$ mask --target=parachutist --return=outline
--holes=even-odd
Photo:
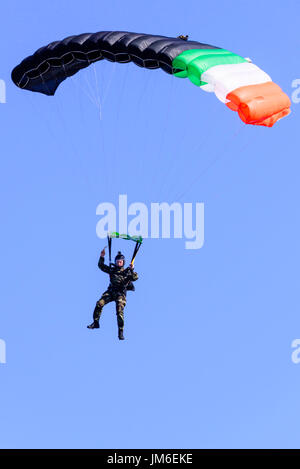
[[[98,329],[103,307],[107,304],[114,301],[116,305],[116,309],[118,328],[118,336],[119,340],[124,340],[123,330],[124,328],[124,311],[126,304],[126,295],[128,290],[134,290],[133,282],[134,282],[138,279],[138,275],[134,270],[133,261],[128,268],[125,268],[125,256],[119,251],[115,258],[115,262],[113,265],[111,262],[109,266],[105,264],[105,248],[101,252],[98,267],[105,273],[109,274],[110,282],[108,289],[103,294],[100,299],[96,304],[93,315],[93,323],[87,327],[90,329]]]

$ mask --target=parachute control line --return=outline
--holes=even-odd
[[[111,259],[112,243],[112,239],[114,238],[118,238],[126,240],[134,241],[135,242],[135,246],[130,264],[130,265],[134,266],[134,262],[137,254],[142,244],[143,240],[144,239],[140,236],[131,236],[127,234],[120,234],[117,232],[109,232],[107,236],[108,240],[109,256],[109,264],[112,265]]]
[[[54,95],[56,90],[62,81],[95,62],[105,59],[112,62],[127,63],[133,61],[136,65],[149,69],[155,69],[160,68],[167,73],[182,78],[189,78],[195,85],[199,86],[205,91],[214,92],[218,98],[232,110],[237,112],[242,121],[248,124],[272,127],[276,121],[290,114],[290,100],[280,87],[273,82],[268,74],[246,59],[227,50],[210,45],[188,40],[188,36],[181,36],[176,38],[138,33],[119,31],[105,31],[96,33],[89,33],[68,37],[63,40],[54,42],[36,51],[33,55],[26,58],[12,71],[12,80],[20,88],[42,93],[48,95]]]

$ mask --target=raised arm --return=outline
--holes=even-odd
[[[110,267],[106,265],[104,260],[105,258],[105,250],[102,250],[100,256],[98,263],[98,266],[100,270],[106,273],[110,273]]]

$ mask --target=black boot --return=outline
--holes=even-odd
[[[100,321],[95,319],[93,323],[87,326],[87,328],[92,329],[99,329],[100,327],[99,322]]]
[[[119,340],[125,340],[123,333],[123,330],[121,329],[119,329],[118,336]]]

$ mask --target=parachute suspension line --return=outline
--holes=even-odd
[[[85,76],[85,80],[88,87],[93,97],[93,101],[99,112],[100,119],[101,121],[101,101],[99,91],[98,81],[98,77],[96,72],[95,63],[89,61],[90,67],[88,67],[87,72]]]
[[[100,146],[99,151],[102,157],[103,168],[101,170],[99,177],[103,176],[101,185],[105,184],[105,192],[111,189],[111,172],[109,169],[110,157],[105,147],[105,121],[103,118],[103,113],[105,100],[109,92],[111,84],[112,83],[116,68],[116,62],[114,62],[112,69],[110,73],[109,80],[104,89],[105,80],[104,79],[105,74],[101,73],[106,67],[106,61],[103,61],[104,63],[100,65],[99,69],[100,71],[100,87],[98,83],[99,81],[99,76],[97,72],[97,68],[95,63],[93,64],[95,81],[97,92],[98,100],[99,106],[98,104],[100,118],[98,122],[99,124],[99,138]],[[103,90],[102,95],[102,99],[101,96],[101,90]],[[111,70],[111,67],[108,68]]]
[[[55,142],[55,144],[57,148],[57,154],[59,154],[60,149],[57,142],[57,136],[54,131],[51,125],[51,123],[49,119],[49,113],[42,113],[41,111],[41,107],[37,105],[37,103],[32,94],[30,92],[29,96],[29,100],[31,104],[32,108],[32,115],[34,115],[38,117],[39,123],[43,123],[49,134],[50,140],[51,142]]]
[[[164,172],[159,186],[157,192],[160,196],[162,200],[170,199],[170,192],[166,190],[166,195],[162,195],[168,183],[171,179],[170,176],[171,172],[174,172],[174,168],[177,166],[179,157],[178,159],[177,155],[178,149],[177,143],[174,149],[169,146],[166,150],[164,155],[165,166],[166,168]],[[177,113],[171,112],[172,107],[176,101],[176,99],[172,99],[174,94],[176,95],[176,91],[179,81],[180,80],[172,81],[171,98],[169,105],[169,114],[172,118]],[[173,122],[169,119],[165,128],[172,128]],[[177,78],[173,75],[174,80]],[[183,120],[180,118],[176,120]],[[179,177],[177,175],[176,179]],[[184,154],[184,150],[182,153]],[[173,141],[174,144],[174,138]],[[176,144],[176,138],[175,141]]]
[[[79,89],[87,96],[91,103],[97,107],[97,103],[94,97],[93,98],[93,93],[88,92],[87,88],[82,85],[79,76],[78,79],[75,79],[74,76],[71,76],[72,83]],[[80,75],[80,77],[83,76],[85,77],[85,81],[86,81],[86,77],[84,73],[83,75]],[[90,89],[91,87],[90,84],[86,82],[86,83]],[[88,90],[90,91],[92,90]],[[86,71],[87,73],[87,70]]]
[[[68,135],[71,146],[72,146],[74,155],[77,155],[77,158],[79,162],[81,176],[83,174],[85,178],[87,186],[89,187],[93,186],[93,185],[89,176],[86,170],[86,166],[83,160],[76,144],[74,143],[73,132],[71,132],[63,113],[63,106],[60,99],[57,99],[57,105],[58,113],[59,115],[66,133],[66,135]],[[63,64],[63,69],[66,77],[67,79],[67,72],[66,74],[65,64]],[[89,63],[90,65],[90,60]]]
[[[156,157],[154,162],[153,167],[155,171],[159,168],[163,150],[165,143],[167,131],[169,127],[169,116],[171,115],[171,111],[174,100],[174,92],[175,78],[172,74],[170,78],[171,80],[171,84],[169,87],[169,96],[167,97],[166,112],[163,120],[162,129],[161,133],[159,146],[156,152],[157,157]],[[152,178],[148,178],[148,194],[150,188],[150,197],[152,196],[150,187],[152,187],[153,180],[157,179],[157,174]],[[160,187],[162,184],[163,179],[160,179]],[[159,188],[158,191],[159,194]]]
[[[111,254],[112,238],[111,239],[110,235],[107,236],[108,240],[109,256],[109,266],[113,265],[112,264],[111,259]]]
[[[179,176],[178,175],[183,173],[182,165],[186,166],[187,162],[186,153],[188,146],[186,139],[187,133],[192,129],[187,121],[184,133],[180,139],[176,147],[176,151],[173,164],[168,175],[165,179],[163,189],[170,199],[177,200],[172,198],[176,190],[176,185],[170,183]],[[200,158],[202,154],[203,155],[212,139],[212,134],[216,129],[216,123],[218,108],[219,103],[215,103],[215,106],[211,106],[208,112],[205,117],[205,125],[199,122],[201,129],[201,133],[204,137],[200,144],[194,146],[193,150],[189,151],[189,156],[191,156],[197,151],[201,149]],[[175,175],[172,177],[173,173]]]
[[[87,172],[83,168],[82,160],[77,148],[70,133],[69,129],[63,116],[61,107],[61,103],[58,98],[55,102],[55,106],[58,114],[61,121],[62,127],[65,131],[65,135],[69,137],[70,145],[73,150],[73,154],[76,155],[78,160],[79,160],[79,164],[81,168],[81,176],[83,173],[87,187],[91,187],[91,184],[87,175]],[[30,99],[33,106],[37,111],[40,116],[40,120],[44,123],[51,137],[51,141],[57,141],[57,136],[51,128],[49,121],[47,117],[47,113],[42,114],[38,106],[36,106],[34,101],[30,94]],[[43,75],[40,75],[41,80],[47,89],[49,90],[48,85],[45,81]],[[67,78],[67,75],[65,71],[65,67],[63,66],[64,71]],[[73,169],[73,165],[69,165],[72,167]]]
[[[97,100],[97,97],[95,92],[95,88],[91,82],[89,75],[91,74],[91,69],[90,64],[91,66],[92,62],[91,63],[88,57],[87,61],[88,60],[89,65],[87,68],[86,74],[84,74],[85,83],[89,91],[91,98],[92,96],[92,101],[95,106],[99,109],[99,104]]]
[[[138,119],[137,125],[143,122],[143,129],[148,129],[147,120],[148,112],[143,112],[143,101],[149,96],[148,89],[150,81],[153,75],[152,73],[146,73],[147,77],[142,82],[142,90],[140,93],[136,106],[137,111],[135,114],[137,121]],[[147,132],[142,136],[144,144],[144,149],[145,153],[143,159],[140,155],[136,163],[136,167],[135,172],[138,177],[142,177],[146,173],[145,168],[145,163],[147,147]],[[144,105],[144,108],[147,109],[147,105]],[[151,97],[153,98],[153,92]],[[151,86],[151,91],[153,91],[152,88]],[[150,101],[153,102],[153,99]]]
[[[85,84],[85,86],[80,86],[81,88],[89,98],[93,105],[99,109],[99,103],[97,98],[97,94],[95,91],[95,87],[91,81],[91,78],[88,76],[91,75],[91,69],[93,64],[94,67],[94,63],[89,60],[89,58],[87,58],[88,64],[89,64],[83,75]]]
[[[74,87],[78,95],[77,100],[79,103],[79,109],[80,115],[82,122],[82,127],[87,132],[89,128],[86,123],[83,110],[87,103],[91,102],[90,103],[98,108],[98,106],[95,100],[88,92],[85,86],[84,87],[81,80],[84,73],[77,78],[71,77],[72,82]],[[103,173],[107,174],[107,167],[108,167],[106,155],[104,147],[104,133],[101,128],[103,125],[101,120],[99,118],[98,123],[99,121],[101,139],[103,159],[104,164],[105,168],[104,167]],[[90,146],[86,153],[89,155],[93,155],[95,153],[95,149],[92,145],[92,140],[89,138],[85,138],[85,144]],[[90,181],[89,185],[89,189],[92,185],[95,199],[98,199],[99,195],[98,191],[95,188],[95,181],[90,175],[89,179]],[[106,186],[106,179],[104,176],[101,185]],[[86,170],[87,164],[85,159],[85,164],[84,172],[88,172]],[[83,98],[87,97],[88,101]],[[75,151],[78,151],[77,147]],[[108,189],[105,187],[105,191]]]
[[[113,69],[110,75],[110,77],[105,89],[103,93],[102,103],[104,107],[104,105],[105,101],[107,97],[113,80],[116,70],[116,66],[117,62],[114,62]]]
[[[96,94],[96,96],[99,112],[100,121],[102,118],[102,110],[100,94],[98,81],[98,77],[95,64],[93,64],[92,68],[93,68],[95,80]]]
[[[133,170],[135,176],[140,178],[146,173],[145,169],[145,165],[147,146],[146,138],[147,136],[146,131],[147,127],[144,123],[145,116],[150,113],[141,112],[147,108],[147,106],[143,105],[143,100],[147,99],[148,95],[147,88],[148,90],[149,79],[154,75],[151,73],[145,73],[145,80],[143,76],[144,69],[141,73],[141,89],[137,89],[138,83],[136,89],[136,98],[133,103],[134,109],[133,116],[134,114],[134,121],[132,121],[133,126],[136,126],[137,130],[140,125],[144,134],[139,133],[143,139],[143,158],[140,153],[136,155],[134,161],[132,162]]]
[[[141,243],[140,242],[136,242],[135,248],[134,250],[130,264],[130,265],[134,266],[134,262],[137,254],[141,246]]]
[[[198,181],[205,174],[220,160],[229,149],[230,148],[232,143],[236,140],[239,134],[241,134],[243,127],[240,126],[236,132],[228,139],[226,144],[224,145],[223,146],[221,152],[217,151],[215,155],[215,157],[211,162],[206,165],[202,171],[198,172],[197,176],[190,182],[189,186],[185,191],[180,194],[178,194],[175,200],[177,201],[181,200]]]
[[[57,114],[61,122],[61,127],[64,131],[65,137],[64,142],[68,144],[69,148],[77,161],[78,165],[77,174],[78,172],[80,178],[88,188],[89,190],[93,190],[94,194],[96,194],[95,188],[90,174],[87,170],[86,160],[82,158],[82,153],[79,151],[78,146],[74,140],[74,132],[70,130],[68,123],[64,116],[64,108],[61,96],[57,96],[57,99],[55,99],[55,105],[57,110]],[[73,164],[69,165],[74,173],[76,171]]]
[[[105,138],[104,126],[102,118],[102,107],[101,100],[103,103],[103,99],[101,99],[101,93],[99,85],[99,79],[95,63],[93,63],[91,68],[93,68],[95,85],[95,96],[97,104],[97,107],[99,111],[99,132],[101,141],[99,151],[102,152],[102,156],[103,168],[99,175],[100,178],[102,174],[106,175],[101,179],[104,183],[106,191],[107,193],[107,188],[109,187],[107,179],[109,165],[109,161],[105,149],[105,145],[104,136]],[[101,79],[101,83],[104,83],[103,79]]]
[[[84,93],[92,104],[94,106],[99,110],[99,125],[100,127],[99,132],[101,141],[102,153],[102,161],[105,168],[101,171],[101,175],[103,174],[107,175],[108,171],[108,160],[105,149],[104,134],[105,133],[103,127],[101,103],[100,93],[96,68],[95,64],[90,62],[90,59],[88,64],[92,64],[92,67],[83,74],[85,85],[82,84],[78,76],[78,81],[72,77],[72,81],[75,86]],[[91,68],[94,68],[94,73],[95,87],[91,82],[90,78],[87,73],[91,73]],[[107,177],[105,176],[102,181],[102,186],[105,185],[105,191],[109,187],[107,183]],[[97,198],[99,195],[96,191],[93,184],[94,194]],[[90,143],[90,138],[85,139]],[[95,94],[94,87],[96,90],[96,96]]]
[[[53,141],[57,142],[57,137],[51,127],[49,120],[49,113],[42,113],[41,110],[40,106],[37,105],[35,100],[32,94],[30,92],[29,97],[29,98],[32,108],[33,106],[33,114],[38,115],[40,124],[42,122],[43,122],[48,131],[51,138],[51,141]]]
[[[128,75],[129,71],[129,67],[128,64],[125,64],[124,71],[124,78],[122,79],[122,83],[120,89],[120,94],[115,115],[116,115],[115,120],[115,128],[123,127],[119,125],[121,110],[124,94],[124,92],[126,88]],[[115,138],[114,141],[114,146],[112,154],[112,159],[115,163],[115,168],[119,168],[119,159],[120,161],[119,153],[121,152],[121,148],[118,152],[118,142],[122,139]],[[113,182],[111,172],[110,173],[110,179],[109,184],[111,188],[113,184]]]
[[[80,88],[85,94],[93,105],[97,106],[97,104],[94,98],[87,89],[87,88],[81,85],[79,85]],[[72,78],[74,83],[76,82],[72,76]],[[85,80],[86,82],[86,78],[85,76]]]
[[[72,136],[69,129],[64,117],[62,108],[61,103],[59,99],[58,98],[55,102],[57,113],[58,114],[62,124],[62,128],[64,129],[65,135],[69,137],[70,145],[71,145],[73,154],[77,156],[77,159],[79,163],[80,169],[81,174],[84,174],[86,181],[86,185],[90,186],[89,182],[88,177],[85,171],[83,171],[83,166],[82,162],[81,157],[78,152],[77,146],[74,144],[73,135]],[[64,73],[65,77],[68,78],[65,67],[65,65],[63,62],[62,66]]]

